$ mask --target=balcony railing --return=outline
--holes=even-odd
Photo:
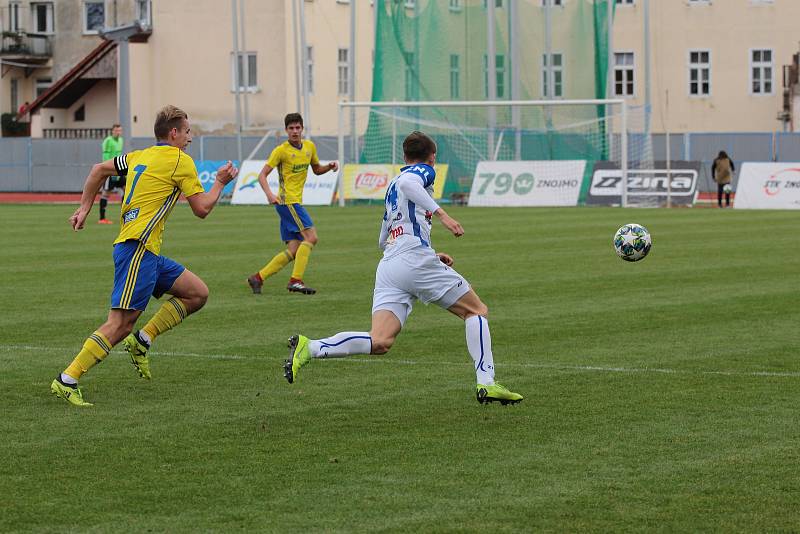
[[[48,129],[46,128],[42,130],[43,138],[56,139],[103,139],[111,134],[111,128],[52,128]]]
[[[21,31],[19,32],[2,32],[2,42],[0,46],[0,55],[9,56],[41,57],[46,58],[52,56],[52,46],[51,37],[47,35],[29,33]]]

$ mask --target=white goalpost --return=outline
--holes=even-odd
[[[579,100],[498,100],[492,101],[338,102],[338,158],[343,169],[346,164],[380,164],[396,166],[402,163],[402,140],[413,130],[425,131],[434,138],[439,146],[436,163],[448,164],[455,183],[463,183],[473,176],[479,162],[535,160],[545,165],[547,161],[586,160],[589,173],[595,164],[613,168],[620,179],[616,185],[621,206],[632,205],[627,190],[629,163],[643,169],[652,166],[652,157],[641,134],[642,110],[634,110],[633,117],[624,99],[583,99]],[[344,207],[346,199],[344,173],[342,169],[338,182],[338,204]]]

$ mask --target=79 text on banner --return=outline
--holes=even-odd
[[[477,165],[468,202],[468,206],[577,206],[586,164],[586,160],[565,160],[563,161],[482,161]]]

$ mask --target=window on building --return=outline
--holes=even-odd
[[[152,26],[151,11],[151,0],[136,0],[137,20],[144,25],[148,26]]]
[[[634,67],[634,52],[619,52],[614,54],[614,96],[634,96],[634,76],[635,72]]]
[[[52,84],[52,78],[38,78],[36,81],[36,98],[42,95]]]
[[[498,8],[502,8],[504,4],[504,0],[495,0],[495,7]],[[487,8],[488,6],[488,0],[483,0],[483,8]]]
[[[240,52],[238,56],[238,77],[239,91],[248,91],[253,92],[258,89],[257,80],[257,56],[256,52]],[[235,68],[232,60],[232,80],[235,80]],[[232,85],[232,90],[235,90],[235,86]],[[230,56],[233,58],[233,54]]]
[[[84,0],[83,9],[83,19],[84,33],[96,33],[104,28],[105,24],[105,5],[104,0]]]
[[[346,48],[339,48],[338,51],[337,70],[338,76],[338,95],[349,95],[349,50]]]
[[[52,34],[54,30],[53,15],[53,2],[37,2],[31,4],[32,33]]]
[[[404,3],[405,8],[414,9],[416,8],[416,0],[405,0]]]
[[[10,98],[11,110],[16,113],[18,109],[19,105],[19,79],[15,78],[10,79]]]
[[[85,121],[85,105],[83,104],[78,108],[76,109],[73,116],[73,120],[76,122],[81,122]]]
[[[458,54],[450,54],[450,100],[456,100],[460,98],[460,58]]]
[[[564,1],[564,0],[541,0],[541,5],[544,6],[549,2],[551,6],[562,6]]]
[[[553,84],[553,98],[559,98],[563,96],[563,56],[560,52],[551,54],[552,60]],[[549,91],[548,66],[548,61],[547,54],[543,54],[542,59],[542,96],[549,98]]]
[[[462,9],[461,0],[449,0],[449,10],[452,11],[461,11]]]
[[[10,2],[8,7],[9,11],[9,25],[8,29],[12,32],[17,32],[21,30],[20,11],[20,2]]]
[[[635,1],[636,0],[615,0],[615,3],[618,5],[634,5]]]
[[[309,94],[313,94],[314,90],[314,79],[313,46],[306,46],[306,79],[307,89]]]
[[[753,94],[766,95],[771,95],[773,91],[773,54],[771,49],[753,49],[750,53],[751,88]]]
[[[414,77],[415,63],[415,57],[413,52],[404,52],[405,60],[405,98],[412,101],[415,97],[415,81]]]
[[[505,56],[501,54],[497,54],[495,58],[495,76],[496,98],[499,99],[505,98]],[[484,95],[487,99],[489,97],[488,74],[488,56],[484,54],[483,59],[484,83]]]
[[[710,85],[711,81],[710,72],[711,67],[710,62],[710,51],[706,50],[694,50],[689,52],[689,94],[692,96],[708,96],[711,94]]]

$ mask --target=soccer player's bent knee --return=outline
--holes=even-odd
[[[186,307],[188,313],[193,313],[201,309],[207,302],[209,295],[209,290],[207,286],[204,282],[201,281],[194,285],[188,295],[181,295],[181,299]]]
[[[318,241],[318,237],[315,235],[314,235],[304,239],[312,245],[316,245]]]
[[[481,316],[485,318],[488,318],[489,311],[487,306],[481,302],[479,304],[465,311],[463,318],[465,320],[470,317],[475,316]]]

